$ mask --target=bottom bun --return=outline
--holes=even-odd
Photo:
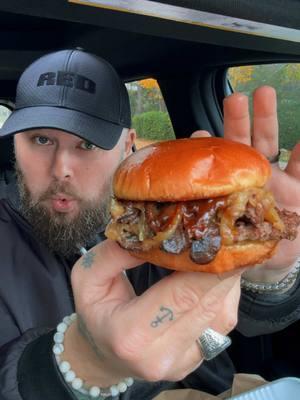
[[[257,264],[261,263],[272,256],[274,254],[278,241],[267,241],[265,242],[251,242],[229,246],[222,246],[214,260],[207,264],[199,264],[195,263],[190,259],[188,250],[183,252],[183,253],[176,255],[166,252],[157,248],[147,251],[141,252],[131,251],[130,253],[136,257],[156,265],[178,271],[197,271],[213,273],[221,273],[238,268]]]

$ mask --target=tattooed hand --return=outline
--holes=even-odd
[[[72,283],[78,317],[78,324],[73,324],[67,331],[65,343],[65,359],[71,362],[73,369],[91,385],[108,386],[127,376],[131,376],[149,381],[168,380],[180,380],[201,364],[202,357],[196,340],[208,326],[226,335],[236,325],[239,296],[239,275],[234,275],[222,280],[220,276],[202,273],[175,273],[163,279],[140,296],[136,296],[123,271],[140,264],[140,260],[131,256],[114,242],[107,240],[89,251],[75,265],[72,272]]]

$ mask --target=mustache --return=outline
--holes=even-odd
[[[64,194],[67,196],[71,197],[76,200],[80,201],[81,199],[80,197],[74,189],[67,183],[60,183],[56,182],[52,184],[51,184],[46,191],[42,194],[40,196],[37,202],[38,203],[47,199],[51,198],[59,193],[60,194]]]

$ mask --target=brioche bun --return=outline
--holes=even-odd
[[[123,161],[115,173],[113,184],[115,195],[118,199],[140,201],[182,201],[216,197],[228,195],[234,192],[254,187],[263,187],[270,176],[271,172],[270,165],[266,158],[250,146],[219,138],[193,138],[189,139],[180,139],[154,143],[141,149]]]

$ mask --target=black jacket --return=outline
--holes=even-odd
[[[19,214],[8,200],[0,200],[1,271],[0,276],[0,347],[0,400],[10,400],[71,399],[75,397],[62,380],[51,353],[53,329],[64,316],[70,314],[74,309],[70,280],[70,270],[74,261],[60,259],[49,252],[47,248],[35,238],[29,225]],[[296,284],[294,289],[286,296],[266,299],[247,295],[242,297],[240,318],[242,330],[246,333],[251,327],[251,336],[262,331],[273,332],[284,328],[298,319],[300,290]],[[142,382],[136,384],[121,396],[122,400],[151,399],[164,388],[185,387],[197,388],[212,393],[218,393],[227,389],[231,384],[233,374],[235,370],[232,362],[227,353],[223,352],[220,356],[209,362],[204,362],[200,368],[180,383],[161,382],[153,384]],[[128,271],[128,276],[138,295],[169,272],[151,265],[145,265]],[[236,331],[236,346],[232,346],[231,355],[238,365],[242,365],[241,361],[247,357],[247,338]],[[274,303],[278,309],[281,313],[274,312]],[[243,348],[239,350],[239,343],[243,343]],[[249,372],[262,372],[257,370]]]

